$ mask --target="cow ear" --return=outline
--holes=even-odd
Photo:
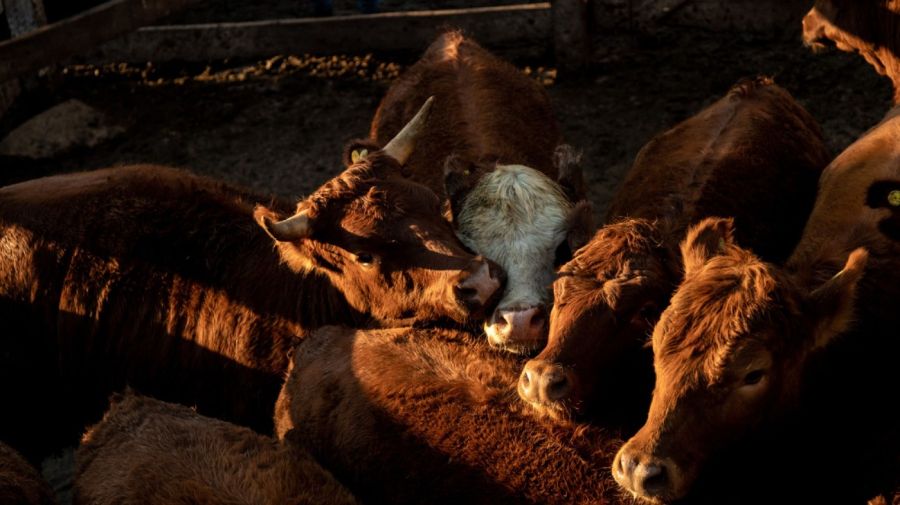
[[[570,201],[574,202],[578,202],[586,198],[587,190],[587,186],[584,180],[583,172],[581,166],[581,153],[568,144],[563,144],[558,146],[554,152],[553,158],[553,162],[558,174],[557,182],[563,189]]]
[[[449,201],[453,220],[455,221],[461,211],[464,198],[475,185],[479,176],[475,164],[454,154],[447,157],[444,163],[444,168],[443,172],[444,176],[444,189]]]
[[[381,146],[373,140],[369,139],[355,139],[350,141],[345,145],[342,156],[342,160],[345,167],[365,161],[369,154],[380,150]]]
[[[686,237],[681,246],[682,258],[686,275],[697,270],[713,257],[723,254],[729,245],[734,245],[734,231],[733,220],[729,218],[706,218],[689,229]]]
[[[836,336],[848,330],[852,324],[854,317],[857,286],[864,273],[868,259],[868,252],[863,248],[858,248],[850,254],[843,269],[817,289],[811,293],[810,298],[816,321],[814,332],[813,349],[823,348]]]

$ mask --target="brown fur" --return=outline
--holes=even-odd
[[[108,395],[128,385],[166,400],[196,404],[201,412],[269,431],[270,414],[287,362],[289,349],[310,330],[328,323],[359,325],[451,319],[464,323],[477,314],[457,300],[456,284],[476,262],[440,215],[438,198],[425,187],[389,175],[399,168],[394,160],[376,153],[364,163],[351,167],[298,205],[315,217],[311,238],[276,244],[254,221],[254,207],[262,198],[176,170],[150,166],[119,168],[40,179],[0,189],[0,310],[4,354],[0,355],[0,387],[11,413],[0,420],[0,432],[26,446],[53,438],[35,427],[36,420],[53,420],[52,435],[73,434],[101,414]],[[257,208],[256,215],[289,216],[290,206],[275,201],[273,209]],[[361,250],[373,254],[374,265],[358,265],[354,259]]]
[[[35,468],[30,465],[24,458],[13,449],[5,444],[0,443],[0,503],[14,505],[54,505],[56,501],[50,488]]]
[[[309,504],[354,504],[357,500],[306,452],[255,433],[248,429],[199,415],[190,408],[130,394],[113,399],[102,421],[88,430],[76,454],[76,472],[74,488],[74,504],[96,505],[115,504],[124,505],[217,504],[226,505]]]
[[[358,331],[338,327],[322,329],[296,349],[291,370],[276,407],[276,432],[287,441],[306,447],[366,503],[609,503],[617,496],[608,472],[610,449],[619,438],[595,427],[538,423],[516,399],[513,385],[519,364],[514,358],[492,351],[480,338],[454,331],[405,329]]]
[[[803,20],[803,34],[804,42],[815,49],[824,48],[827,42],[834,44],[839,50],[860,54],[879,74],[887,77],[892,81],[894,89],[894,104],[900,104],[900,20],[900,1],[894,0],[816,0],[814,7],[807,13]]]
[[[452,154],[472,163],[479,164],[481,170],[490,170],[494,164],[522,164],[536,169],[556,180],[557,171],[553,162],[553,151],[561,141],[560,129],[548,94],[539,83],[526,77],[510,64],[494,56],[458,32],[448,32],[439,37],[428,49],[419,61],[394,82],[381,103],[372,122],[370,137],[382,145],[399,132],[429,96],[436,96],[427,127],[407,164],[412,179],[429,187],[440,195],[444,192],[443,162]],[[473,181],[479,175],[476,169],[472,171]]]
[[[682,275],[678,245],[690,223],[712,215],[734,216],[739,240],[770,261],[782,261],[796,244],[813,202],[818,178],[829,157],[816,121],[784,90],[763,77],[738,83],[726,96],[698,114],[654,138],[641,151],[610,206],[607,225],[563,267],[554,285],[555,303],[551,315],[549,344],[536,359],[568,371],[572,389],[565,402],[535,403],[538,409],[555,416],[578,412],[602,416],[623,416],[625,422],[644,408],[651,378],[638,372],[649,369],[650,356],[642,348],[651,329]]]
[[[895,487],[900,470],[900,405],[895,400],[900,384],[895,366],[900,347],[897,330],[900,325],[896,302],[900,297],[900,239],[894,232],[900,211],[890,192],[900,191],[900,151],[895,140],[900,136],[900,119],[895,110],[830,164],[822,175],[819,196],[800,243],[784,268],[768,263],[737,244],[729,221],[713,219],[702,222],[689,232],[682,246],[686,275],[652,334],[657,383],[645,426],[621,449],[613,471],[622,471],[621,460],[666,463],[673,486],[660,498],[684,496],[699,477],[698,487],[723,490],[753,482],[753,489],[779,489],[783,497],[793,496],[836,503],[860,502],[882,490]],[[764,472],[766,486],[757,485]],[[785,450],[788,457],[772,457]]]

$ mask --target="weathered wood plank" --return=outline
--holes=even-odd
[[[119,40],[109,42],[90,55],[89,61],[205,61],[229,58],[260,58],[280,54],[328,54],[388,51],[421,51],[446,27],[460,28],[492,50],[537,45],[540,51],[548,49],[552,31],[549,2],[495,7],[426,11],[396,12],[323,18],[303,18],[245,22],[145,27]]]
[[[0,43],[0,82],[37,70],[56,61],[87,51],[105,41],[143,26],[172,13],[195,2],[197,0],[113,0],[65,20],[45,26],[14,39]]]

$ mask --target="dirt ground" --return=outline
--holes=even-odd
[[[37,92],[14,114],[15,118],[74,97],[104,112],[110,119],[126,128],[126,133],[93,149],[77,149],[37,163],[32,173],[16,168],[23,177],[54,171],[84,170],[129,163],[157,163],[178,166],[293,199],[303,196],[340,171],[340,152],[345,140],[366,135],[370,118],[391,80],[409,61],[391,61],[390,55],[364,60],[361,56],[343,62],[329,59],[282,58],[247,66],[220,63],[212,66],[178,65],[146,68],[126,67],[115,69],[72,68],[55,80],[54,92]],[[693,30],[672,30],[649,37],[622,36],[598,41],[598,67],[588,75],[552,80],[553,72],[537,67],[551,62],[516,62],[543,78],[554,101],[567,141],[584,151],[584,167],[598,216],[602,216],[608,201],[640,147],[655,134],[688,117],[723,94],[738,78],[760,74],[770,75],[796,97],[822,125],[830,148],[836,153],[877,122],[890,107],[890,83],[876,75],[860,58],[839,53],[810,54],[798,40],[765,40]],[[64,493],[69,485],[65,472],[71,469],[71,453],[44,466],[57,488]],[[15,125],[8,121],[0,124],[0,138]]]

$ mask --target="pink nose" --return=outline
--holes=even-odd
[[[546,309],[542,306],[534,306],[522,309],[497,309],[492,316],[485,329],[490,344],[514,352],[525,354],[538,350],[546,344],[547,328]]]

